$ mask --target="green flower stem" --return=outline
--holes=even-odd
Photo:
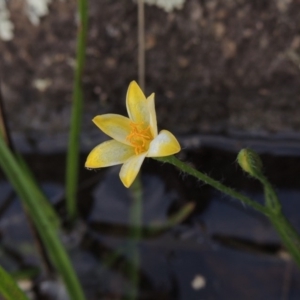
[[[271,185],[265,177],[261,176],[258,179],[264,184],[266,200],[266,206],[263,206],[249,198],[222,184],[197,170],[182,162],[174,156],[167,156],[169,157],[155,158],[156,160],[169,163],[175,166],[182,171],[191,175],[222,192],[239,200],[245,204],[248,205],[266,215],[274,226],[286,247],[300,268],[300,236],[282,213],[279,200],[274,190]]]
[[[137,175],[137,177],[130,188],[130,190],[132,197],[132,203],[130,211],[130,224],[131,228],[129,234],[129,238],[128,253],[130,258],[132,262],[130,269],[128,270],[129,274],[128,275],[131,286],[128,291],[128,297],[125,299],[135,300],[138,298],[139,278],[139,274],[138,272],[140,264],[140,258],[139,249],[138,245],[142,237],[142,188],[141,177]]]
[[[256,178],[261,182],[264,187],[265,201],[266,199],[266,206],[270,208],[274,213],[279,212],[281,212],[281,204],[276,193],[273,188],[269,181],[268,181],[266,177],[261,174],[262,175],[257,176]]]
[[[281,213],[279,216],[276,212],[276,214],[271,214],[270,213],[269,218],[274,227],[277,231],[282,241],[289,252],[294,259],[300,269],[300,242],[299,237],[297,233],[295,235],[295,230],[292,228],[290,224]]]
[[[270,183],[266,177],[262,174],[258,174],[256,177],[262,184],[264,187],[264,191],[266,203],[265,203],[268,208],[272,212],[269,218],[273,225],[277,230],[283,241],[286,247],[299,265],[300,245],[300,237],[296,230],[293,227],[285,217],[282,212],[281,204],[277,195],[275,191]]]
[[[82,79],[82,75],[85,62],[87,28],[88,16],[88,11],[87,0],[78,0],[79,20],[79,24],[77,38],[77,48],[75,72],[73,95],[73,101],[71,121],[70,134],[67,157],[66,178],[66,192],[67,208],[69,219],[72,220],[76,219],[77,213],[76,196],[78,181],[79,153],[79,140],[82,118],[83,100]]]
[[[233,189],[228,187],[197,170],[176,158],[175,156],[169,156],[165,157],[160,157],[154,158],[159,161],[168,163],[173,165],[182,171],[193,176],[209,185],[222,192],[230,196],[239,200],[245,204],[250,206],[255,209],[266,215],[269,215],[269,209],[247,197],[241,194]]]
[[[270,218],[275,218],[280,225],[281,223],[281,227],[284,228],[285,233],[293,242],[294,245],[295,243],[297,250],[298,248],[298,252],[300,252],[300,237],[298,233],[295,229],[285,217],[282,213],[281,211],[279,215],[276,211],[273,215],[272,213]]]

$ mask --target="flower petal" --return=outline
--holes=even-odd
[[[147,154],[147,152],[145,152],[145,153],[131,157],[124,163],[122,167],[119,175],[121,180],[124,185],[124,186],[128,188],[132,184],[136,177]]]
[[[126,161],[131,157],[135,155],[134,148],[114,140],[111,140],[104,142],[94,148],[90,153],[87,158],[85,165],[86,168],[90,168],[92,169],[106,167],[124,163]]]
[[[130,145],[130,142],[125,138],[130,134],[131,130],[130,123],[131,122],[129,118],[116,114],[105,114],[103,115],[99,115],[94,118],[93,121],[103,132],[112,138],[120,142],[125,144]]]
[[[155,107],[155,102],[154,98],[155,94],[153,92],[147,99],[148,111],[149,109],[150,117],[150,126],[151,132],[154,138],[157,136],[157,121]]]
[[[142,123],[146,126],[148,126],[150,122],[150,116],[147,103],[146,98],[144,94],[138,85],[135,81],[132,81],[129,86],[127,93],[126,100],[126,105],[129,117],[133,122],[138,123]]]
[[[159,157],[168,156],[176,153],[180,151],[181,149],[180,144],[172,133],[166,130],[162,130],[150,144],[148,152],[147,157]]]

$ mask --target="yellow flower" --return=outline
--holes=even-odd
[[[94,169],[111,166],[119,164],[123,164],[119,175],[121,180],[125,187],[129,187],[137,176],[145,157],[160,157],[172,155],[180,151],[180,146],[173,134],[166,130],[163,130],[158,133],[154,100],[154,92],[147,99],[136,82],[132,81],[129,86],[126,98],[126,105],[129,118],[115,114],[106,114],[97,116],[92,120],[102,131],[113,139],[102,143],[94,148],[87,157],[85,167],[89,169]]]

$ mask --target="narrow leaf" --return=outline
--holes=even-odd
[[[28,176],[28,172],[23,170],[26,168],[17,160],[8,148],[1,136],[0,137],[0,165],[21,199],[24,203],[26,208],[36,227],[56,268],[63,279],[69,292],[69,294],[72,300],[81,300],[85,299],[80,285],[67,253],[58,236],[57,226],[53,225],[55,223],[50,214],[43,212],[46,204],[41,204],[43,201],[43,197],[39,189],[31,176]],[[50,212],[50,209],[46,209],[46,212]]]
[[[28,299],[24,292],[19,288],[17,284],[14,280],[9,273],[7,273],[0,265],[0,294],[7,300],[28,300]]]

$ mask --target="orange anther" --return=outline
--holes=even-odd
[[[144,128],[143,123],[137,123],[131,122],[130,124],[131,128],[131,132],[130,133],[126,138],[131,144],[135,149],[135,151],[136,155],[137,155],[146,151],[147,151],[151,140],[153,139],[150,128],[150,126],[145,127]]]

